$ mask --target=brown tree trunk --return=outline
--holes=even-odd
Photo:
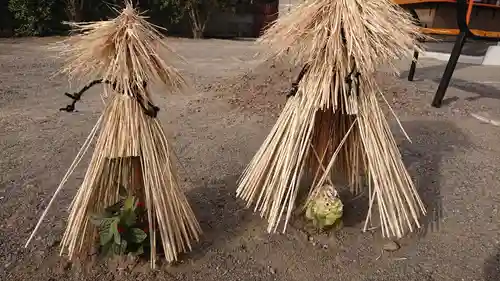
[[[83,21],[83,14],[84,0],[67,0],[66,3],[67,7],[66,8],[66,12],[69,21],[79,22]]]
[[[194,27],[192,28],[193,38],[196,39],[202,39],[203,37],[203,31]]]
[[[189,14],[191,21],[191,27],[193,35],[193,38],[198,39],[200,39],[204,37],[204,32],[206,27],[206,23],[207,23],[210,17],[211,13],[210,11],[206,11],[206,16],[204,17],[200,14],[199,7],[193,6],[192,5],[189,9]]]

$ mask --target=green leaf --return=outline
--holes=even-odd
[[[112,223],[110,227],[113,234],[115,244],[121,244],[121,236],[118,230],[118,220]]]
[[[101,246],[105,246],[106,245],[110,243],[108,242],[111,242],[113,237],[113,233],[108,229],[108,231],[101,231],[100,234],[100,244]]]
[[[120,255],[120,244],[113,243],[112,246],[112,251],[111,251],[113,255]]]
[[[122,223],[129,227],[133,226],[136,222],[137,218],[137,216],[134,211],[130,210],[125,210],[121,215],[120,220]]]
[[[324,226],[330,226],[334,224],[337,220],[337,218],[336,217],[332,217],[326,216],[323,221],[324,221]]]
[[[92,224],[96,226],[100,227],[102,222],[102,217],[101,215],[91,214],[90,213],[89,219]]]
[[[121,200],[116,203],[106,208],[105,211],[106,212],[113,214],[118,213],[120,211],[124,204],[124,202],[125,201]]]
[[[120,244],[114,243],[113,244],[113,253],[116,255],[121,255],[125,254],[127,246],[127,242],[124,240],[122,240]]]
[[[133,243],[137,243],[137,244],[141,243],[147,238],[147,234],[142,230],[138,228],[132,228],[130,232],[131,237],[130,241]]]
[[[94,218],[92,223],[96,224],[99,223],[98,225],[99,239],[99,244],[102,246],[109,242],[113,237],[113,233],[111,229],[111,225],[112,225],[114,221],[117,221],[117,218],[109,218],[98,220]]]
[[[141,245],[135,252],[134,254],[137,256],[144,254],[144,247]]]
[[[120,246],[120,254],[122,255],[126,253],[127,247],[127,242],[126,240],[122,240],[122,242]]]
[[[99,232],[103,232],[112,233],[110,229],[112,224],[115,222],[117,222],[120,220],[116,217],[112,218],[109,218],[101,219],[101,222],[99,226]]]
[[[333,210],[333,211],[327,214],[325,218],[325,224],[329,226],[330,225],[332,225],[338,220],[342,217],[342,210]]]
[[[113,252],[113,247],[114,243],[107,243],[101,247],[101,255],[105,257],[110,257]]]
[[[127,210],[134,210],[135,208],[135,197],[131,196],[129,196],[125,201],[124,205],[124,209]]]
[[[105,212],[101,214],[90,214],[89,216],[89,220],[90,220],[92,224],[99,226],[101,225],[102,221],[108,219],[112,219],[116,217],[116,215],[110,214],[106,212]]]

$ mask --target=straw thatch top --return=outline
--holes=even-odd
[[[78,33],[65,41],[63,52],[66,58],[66,62],[63,72],[67,74],[72,78],[83,79],[102,79],[116,83],[115,88],[117,92],[128,94],[139,89],[140,94],[149,98],[143,86],[143,82],[151,83],[159,82],[172,91],[178,90],[183,86],[184,82],[177,70],[163,59],[160,54],[172,57],[176,54],[164,43],[163,38],[154,25],[146,21],[145,17],[139,14],[129,1],[126,6],[116,18],[106,21],[83,23],[71,23]]]
[[[397,69],[395,65],[396,60],[411,55],[414,49],[420,49],[417,39],[422,37],[410,14],[389,0],[307,0],[297,5],[290,13],[280,18],[266,30],[265,34],[260,38],[260,42],[268,47],[270,58],[291,58],[293,62],[301,66],[307,64],[309,69],[299,87],[299,92],[322,92],[322,98],[318,100],[318,107],[324,108],[332,106],[337,109],[339,97],[331,93],[338,93],[344,97],[349,96],[350,88],[343,83],[338,82],[348,80],[353,73],[358,72],[363,94],[374,93],[377,89],[374,72],[382,66],[387,66],[396,73]],[[356,101],[351,97],[346,104]]]
[[[374,72],[381,64],[392,64],[395,59],[408,56],[418,44],[416,39],[421,36],[410,14],[390,0],[306,0],[297,5],[290,13],[280,18],[268,29],[260,40],[264,44],[270,45],[273,56],[280,56],[290,53],[297,63],[302,63],[320,61],[325,64],[335,65],[347,58],[352,58],[355,62],[359,71],[363,74]]]

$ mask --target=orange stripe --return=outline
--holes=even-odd
[[[447,35],[456,35],[460,34],[458,29],[453,29],[433,28],[421,28],[422,33],[426,34]],[[500,32],[490,31],[479,30],[475,29],[471,29],[471,32],[475,35],[492,38],[500,38]]]
[[[456,3],[456,0],[393,0],[393,2],[399,5],[407,5],[416,4],[435,3]],[[495,4],[477,3],[473,3],[473,6],[489,7],[490,8],[500,9],[500,6]]]
[[[470,18],[474,2],[473,0],[469,0],[469,2],[466,18],[466,23],[469,24],[470,20]]]

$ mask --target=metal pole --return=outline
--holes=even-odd
[[[456,41],[451,54],[444,73],[442,77],[438,88],[432,103],[432,107],[433,106],[437,108],[441,107],[442,101],[444,97],[450,81],[457,64],[460,55],[463,47],[466,41],[467,36],[467,32],[460,32],[456,39]]]

